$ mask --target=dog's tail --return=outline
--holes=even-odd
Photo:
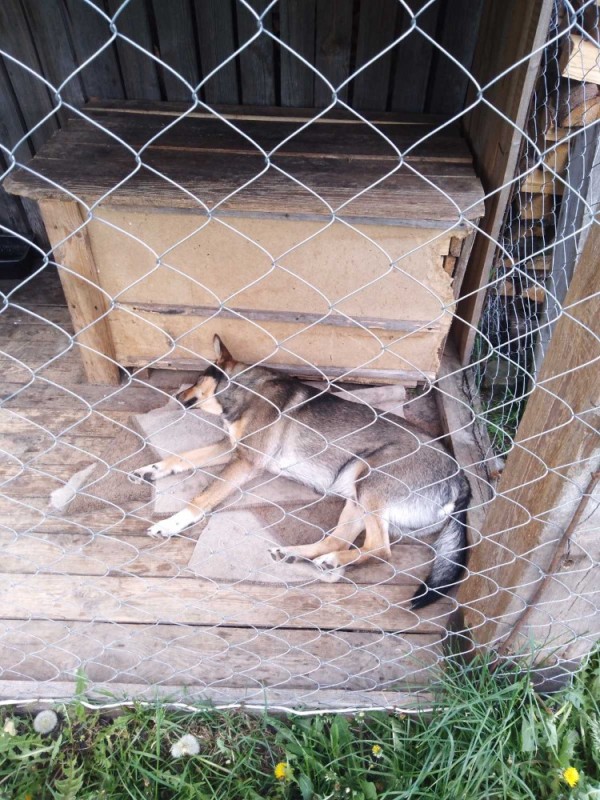
[[[421,583],[414,595],[411,602],[411,609],[420,609],[436,601],[443,595],[447,595],[452,588],[457,584],[462,576],[466,562],[467,544],[467,529],[466,524],[467,510],[471,497],[470,487],[465,479],[465,485],[457,499],[450,519],[433,545],[435,551],[435,555],[430,574],[425,583]]]

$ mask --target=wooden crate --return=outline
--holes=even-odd
[[[460,282],[467,234],[483,212],[482,189],[473,171],[469,151],[454,127],[432,137],[433,123],[422,118],[402,119],[386,114],[375,120],[378,132],[352,117],[323,118],[295,135],[309,117],[296,110],[269,115],[248,108],[229,110],[224,121],[199,111],[183,117],[184,104],[92,103],[42,148],[27,169],[15,170],[4,183],[9,192],[38,200],[52,245],[90,381],[116,383],[120,366],[199,367],[212,356],[212,334],[219,331],[237,356],[252,363],[264,360],[301,375],[319,372],[348,380],[413,382],[436,377]],[[399,156],[421,139],[401,164]]]

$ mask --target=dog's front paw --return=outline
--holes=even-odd
[[[148,530],[148,535],[154,538],[167,538],[181,532],[190,526],[200,521],[204,518],[204,514],[199,511],[192,511],[188,509],[184,509],[176,514],[151,526]]]
[[[152,483],[154,482],[163,476],[159,462],[143,467],[137,469],[129,473],[128,477],[131,482],[136,483]]]
[[[328,581],[332,582],[343,577],[345,569],[340,563],[336,553],[328,553],[314,559],[312,562]]]

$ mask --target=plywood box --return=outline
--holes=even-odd
[[[474,174],[468,149],[454,128],[432,135],[433,125],[422,119],[402,120],[387,114],[376,120],[377,131],[353,117],[323,118],[304,127],[309,116],[299,111],[254,114],[251,109],[230,109],[222,120],[206,112],[187,113],[184,104],[108,103],[89,105],[42,149],[27,168],[14,171],[4,183],[7,190],[39,201],[91,381],[118,381],[118,366],[202,367],[212,355],[212,333],[220,332],[239,359],[276,364],[300,375],[318,372],[347,380],[412,382],[435,378],[463,272],[444,270],[445,257],[461,260],[461,244],[483,212],[482,189]]]

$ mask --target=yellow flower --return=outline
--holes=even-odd
[[[573,767],[569,767],[563,771],[562,776],[566,783],[572,788],[576,786],[580,779],[580,775],[577,769]]]
[[[376,744],[372,746],[372,753],[375,758],[381,758],[382,756],[382,748],[380,745]]]
[[[274,769],[274,775],[276,779],[282,781],[286,780],[290,780],[292,776],[292,770],[290,766],[287,762],[279,762]]]

